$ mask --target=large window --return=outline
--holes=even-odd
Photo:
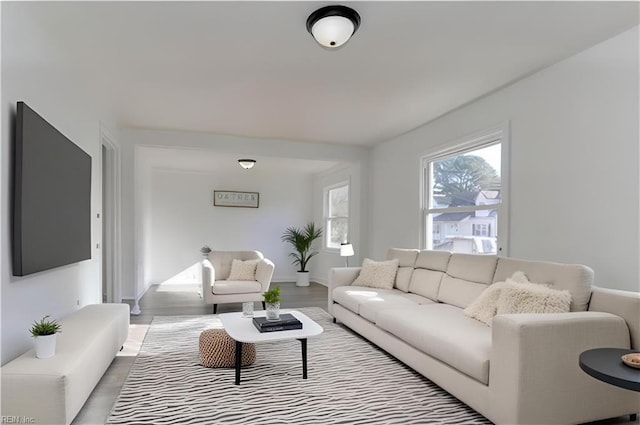
[[[503,222],[507,218],[505,197],[506,189],[506,169],[503,165],[502,160],[507,148],[503,130],[496,130],[455,144],[452,148],[438,152],[423,158],[424,191],[423,196],[423,246],[428,249],[479,254],[494,254],[506,252],[504,231],[507,229]]]
[[[349,183],[341,183],[341,184],[329,187],[325,189],[325,200],[324,204],[325,218],[325,247],[339,249],[341,243],[348,241],[349,204]]]

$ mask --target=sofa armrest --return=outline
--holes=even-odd
[[[630,330],[631,342],[631,348],[636,349],[640,349],[640,293],[596,287],[594,285],[589,306],[589,311],[607,312],[622,317],[626,322]]]
[[[333,315],[332,311],[333,299],[332,297],[333,289],[339,286],[349,286],[358,276],[362,267],[343,267],[341,268],[334,268],[330,269],[329,273],[328,282],[328,310],[329,314]]]
[[[258,264],[256,270],[256,279],[261,285],[261,292],[264,292],[268,290],[271,282],[275,267],[273,262],[265,258],[263,258]]]
[[[328,282],[329,292],[334,288],[340,286],[346,286],[351,285],[353,281],[357,278],[360,272],[361,267],[342,267],[340,268],[334,268],[330,269]]]
[[[606,418],[634,412],[634,399],[618,388],[600,382],[589,376],[579,368],[579,354],[591,348],[608,347],[630,348],[629,329],[621,317],[607,313],[591,312],[572,312],[552,314],[519,314],[499,315],[493,318],[489,386],[496,410],[493,414],[498,423],[515,423],[522,424],[539,423],[552,424],[584,422],[589,418],[599,417]],[[622,413],[629,404],[631,411]],[[585,418],[575,416],[577,412]]]
[[[204,259],[201,263],[202,287],[202,297],[206,303],[211,304],[210,298],[212,295],[212,287],[215,280],[215,269],[212,263],[208,259]]]

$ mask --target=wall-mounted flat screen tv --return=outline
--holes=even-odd
[[[23,102],[18,102],[16,115],[13,208],[13,245],[12,249],[13,275],[22,276],[74,263],[91,258],[91,157]]]

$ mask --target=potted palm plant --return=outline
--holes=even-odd
[[[268,290],[263,293],[263,298],[265,303],[266,311],[266,316],[267,320],[272,321],[277,321],[279,318],[281,297],[280,294],[280,287],[276,285],[273,289]]]
[[[57,321],[53,320],[48,320],[49,316],[47,315],[39,321],[35,321],[30,330],[30,332],[35,342],[36,357],[42,359],[53,357],[55,355],[56,335],[60,331],[61,327]]]
[[[319,252],[312,250],[312,245],[314,241],[322,236],[322,228],[316,228],[314,223],[310,222],[303,228],[291,227],[287,228],[281,238],[283,242],[291,244],[295,251],[289,254],[294,259],[293,264],[299,265],[296,284],[298,286],[309,286],[309,274],[306,267],[309,260]]]

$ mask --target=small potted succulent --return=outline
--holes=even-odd
[[[61,325],[55,320],[49,320],[49,314],[39,321],[35,321],[30,330],[30,332],[35,342],[36,357],[42,359],[53,357],[55,355],[56,335],[61,329]]]
[[[265,303],[266,309],[266,319],[270,321],[275,321],[279,320],[280,312],[280,305],[281,299],[279,286],[275,286],[273,289],[268,290],[263,293],[263,298]]]

